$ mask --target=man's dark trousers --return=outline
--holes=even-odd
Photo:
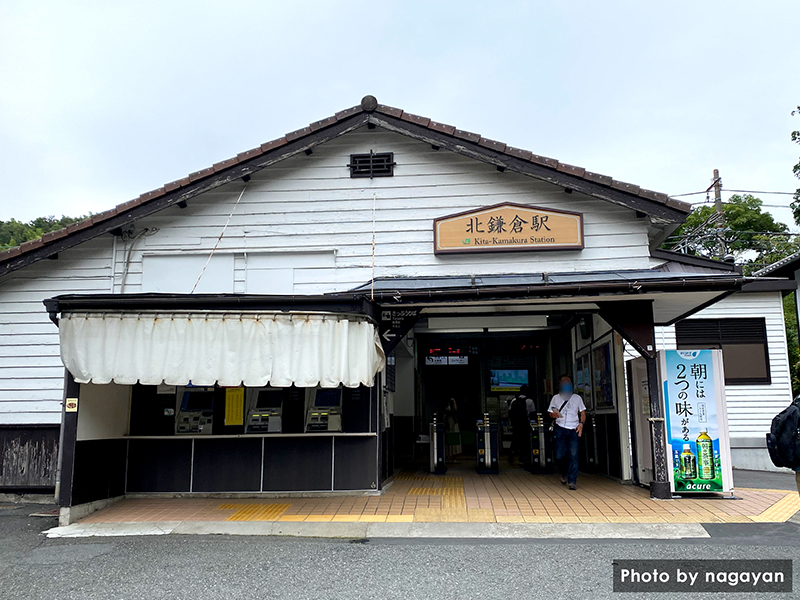
[[[579,470],[579,444],[580,438],[575,430],[563,428],[556,424],[554,427],[555,449],[555,457],[559,474],[563,477],[566,477],[569,484],[576,484]]]

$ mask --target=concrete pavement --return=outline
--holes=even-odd
[[[665,540],[518,538],[467,539],[461,538],[426,538],[320,539],[252,536],[174,535],[91,538],[47,538],[39,532],[55,524],[55,519],[37,519],[26,516],[42,507],[19,507],[0,515],[0,598],[19,600],[103,600],[108,599],[141,600],[236,600],[240,599],[323,600],[401,599],[406,600],[473,599],[484,598],[602,600],[619,597],[611,591],[614,560],[645,557],[657,559],[716,558],[729,559],[800,558],[800,527],[788,523],[706,524],[707,537]],[[731,594],[707,595],[699,597],[730,599]],[[777,597],[747,593],[750,599]],[[451,526],[443,523],[422,524],[427,527]],[[232,525],[245,526],[245,522],[228,522]]]

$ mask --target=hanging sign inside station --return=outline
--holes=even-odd
[[[434,219],[434,250],[435,254],[474,252],[559,250],[580,250],[584,248],[583,217],[581,213],[549,209],[510,203],[505,203]]]
[[[381,320],[379,328],[379,334],[385,354],[389,354],[420,318],[419,310],[413,309],[381,309]]]
[[[667,350],[659,352],[662,390],[666,419],[667,448],[671,462],[668,469],[672,492],[681,494],[695,492],[731,492],[733,488],[732,470],[721,350],[704,349],[700,350]]]

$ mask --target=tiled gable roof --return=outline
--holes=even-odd
[[[451,125],[436,122],[429,118],[408,113],[401,109],[379,104],[373,96],[366,96],[359,105],[347,109],[244,152],[157,188],[91,217],[0,253],[0,275],[47,256],[49,246],[55,253],[70,245],[54,243],[92,228],[100,235],[117,226],[115,217],[130,214],[131,221],[137,218],[135,210],[170,195],[175,196],[174,203],[180,202],[179,194],[194,184],[239,168],[237,174],[223,183],[259,170],[267,165],[255,165],[251,170],[245,166],[305,140],[313,141],[319,133],[360,116],[365,122],[355,122],[356,127],[364,126],[372,113],[378,121],[381,115],[428,131],[434,136],[445,136],[450,139],[477,146],[496,156],[505,157],[545,168],[554,175],[547,180],[556,180],[559,174],[564,174],[572,181],[582,181],[601,186],[610,192],[621,192],[633,199],[640,199],[657,207],[662,205],[678,215],[688,214],[692,208],[689,204],[674,199],[665,194],[652,191],[571,165],[496,141]],[[29,261],[15,260],[27,254],[36,254]],[[287,154],[271,162],[276,162],[293,154]],[[75,244],[86,240],[84,235]]]

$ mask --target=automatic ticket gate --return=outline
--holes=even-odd
[[[429,426],[430,452],[430,473],[443,474],[447,471],[446,460],[445,433],[445,424],[438,422],[435,416]]]
[[[477,463],[476,468],[478,473],[483,474],[497,474],[499,471],[499,447],[498,424],[490,422],[488,413],[484,413],[484,419],[477,422],[477,434],[476,438],[477,444]]]
[[[538,472],[549,472],[553,470],[554,466],[553,451],[551,437],[545,423],[542,413],[531,413],[530,425],[531,427],[531,471]]]

